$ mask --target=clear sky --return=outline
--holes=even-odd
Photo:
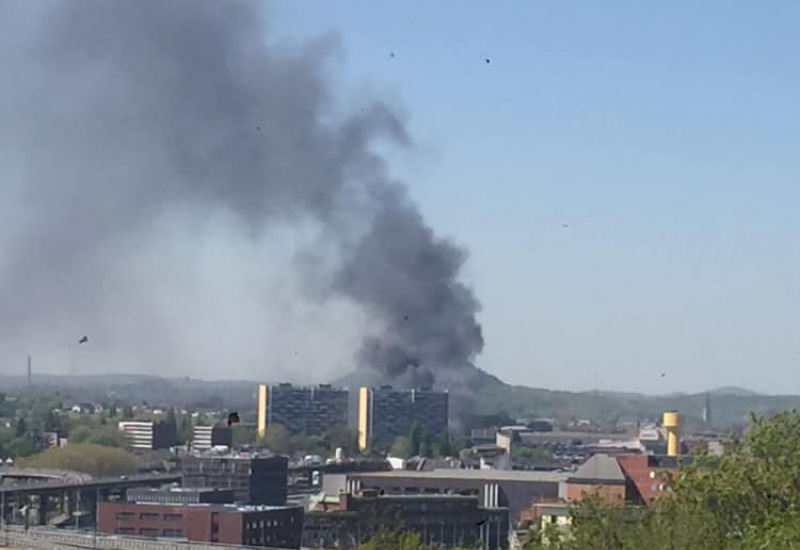
[[[478,365],[510,382],[563,389],[610,389],[654,392],[695,391],[727,384],[772,392],[799,393],[800,215],[797,144],[800,131],[800,79],[795,67],[800,44],[800,3],[785,1],[629,2],[615,1],[391,2],[282,0],[273,3],[272,32],[293,42],[333,31],[341,37],[344,54],[334,72],[350,102],[367,93],[381,95],[406,110],[418,148],[411,154],[393,158],[393,169],[406,180],[433,227],[469,248],[471,255],[465,274],[482,301],[486,347]]]

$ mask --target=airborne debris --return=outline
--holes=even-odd
[[[89,340],[87,335],[85,335],[81,337],[78,342],[79,344],[83,344],[88,343]]]

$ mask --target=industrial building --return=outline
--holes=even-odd
[[[282,505],[286,503],[288,474],[288,459],[282,456],[272,455],[263,456],[256,453],[228,453],[224,454],[209,452],[205,453],[195,453],[182,458],[180,462],[184,487],[230,489],[234,491],[236,502],[246,504],[271,505]]]
[[[129,448],[135,450],[155,450],[169,448],[177,445],[177,428],[174,423],[163,421],[156,422],[148,421],[122,421],[118,423],[118,429],[123,432]]]
[[[253,546],[267,546],[275,548],[300,548],[303,524],[303,509],[299,507],[247,506],[216,504],[171,505],[150,503],[112,502],[100,502],[98,506],[97,531],[112,534],[151,537],[169,537],[192,541]]]
[[[315,503],[305,516],[303,535],[303,548],[355,548],[383,528],[396,529],[419,534],[423,543],[445,547],[476,548],[495,550],[508,548],[509,513],[507,508],[486,509],[479,506],[479,499],[475,496],[445,495],[381,495],[374,491],[366,491],[356,495],[343,493]]]
[[[277,424],[283,426],[291,435],[323,435],[331,429],[348,424],[349,404],[348,391],[323,384],[312,387],[301,387],[288,384],[269,385],[261,384],[258,388],[257,413],[257,429],[259,437],[263,437],[270,425]]]
[[[449,397],[447,392],[417,389],[397,389],[390,386],[381,386],[376,388],[363,387],[359,389],[358,402],[358,418],[357,423],[359,447],[363,450],[375,444],[390,444],[399,436],[408,436],[412,426],[416,424],[422,427],[428,435],[437,437],[448,429]]]
[[[533,502],[544,501],[556,501],[564,497],[565,484],[569,473],[507,470],[440,469],[430,471],[408,470],[396,470],[385,472],[357,473],[323,476],[323,489],[326,494],[337,494],[341,492],[353,494],[368,490],[374,490],[386,495],[458,495],[478,497],[478,504],[485,509],[508,508],[512,521],[516,521],[520,513],[530,507]]]
[[[222,446],[229,447],[233,447],[233,431],[230,427],[218,425],[216,426],[196,426],[193,428],[192,449],[197,451],[206,450],[216,447]]]
[[[140,488],[131,488],[126,491],[126,498],[127,502],[170,504],[174,505],[181,504],[231,504],[235,502],[235,495],[233,489],[201,488],[182,488],[178,487],[152,488],[144,487]]]

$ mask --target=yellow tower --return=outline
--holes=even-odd
[[[370,389],[367,387],[362,387],[359,389],[358,410],[358,445],[360,450],[364,450],[368,448],[369,442],[369,432],[370,420],[369,416],[370,410],[369,404],[370,398]]]
[[[264,384],[258,384],[257,405],[257,434],[259,438],[263,438],[266,434],[267,422],[267,408],[268,404],[267,391],[267,386]]]
[[[683,420],[680,413],[673,411],[663,412],[662,425],[666,433],[667,445],[667,454],[670,456],[678,456],[680,453],[680,432]]]

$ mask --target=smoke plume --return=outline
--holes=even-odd
[[[189,345],[175,333],[199,321],[179,300],[224,306],[202,291],[192,292],[194,278],[203,270],[180,259],[200,245],[207,220],[222,220],[224,249],[232,252],[218,262],[240,262],[245,266],[270,265],[270,258],[255,258],[247,243],[284,235],[316,235],[303,241],[305,261],[294,261],[307,299],[346,299],[368,319],[355,360],[361,368],[377,370],[383,378],[415,384],[431,384],[437,370],[466,367],[483,348],[482,333],[475,317],[479,306],[470,289],[458,280],[465,251],[434,234],[374,147],[381,140],[404,148],[412,145],[402,118],[380,100],[342,114],[326,76],[329,57],[338,53],[338,41],[329,37],[295,48],[270,43],[266,15],[258,2],[206,0],[138,0],[134,2],[83,0],[5,3],[0,8],[0,74],[4,83],[0,92],[1,227],[0,246],[0,349],[17,352],[45,334],[82,334],[87,323],[102,334],[91,343],[121,339],[110,327],[128,327],[137,345],[124,348],[145,358],[150,347],[173,348]],[[259,274],[257,267],[236,291],[266,311],[275,306],[270,293],[243,288]],[[251,336],[256,356],[270,353],[256,321]],[[218,338],[239,327],[217,326]],[[185,242],[170,237],[176,231],[193,237]],[[172,286],[147,286],[163,277]],[[160,257],[158,274],[146,266]]]

